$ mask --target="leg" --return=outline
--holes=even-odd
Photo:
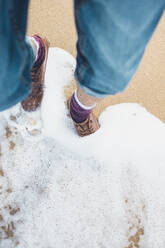
[[[24,110],[31,111],[36,109],[40,105],[43,93],[43,84],[49,43],[46,39],[42,39],[36,36],[39,44],[39,53],[36,62],[35,42],[29,40],[29,38],[25,37],[26,31],[27,18],[28,4],[29,1],[15,0],[0,0],[0,15],[1,19],[0,26],[0,47],[1,51],[0,64],[0,90],[1,94],[0,101],[0,112],[16,104],[21,101],[23,101],[22,104]]]
[[[0,25],[0,49],[1,53],[0,60],[0,90],[1,94],[0,101],[0,111],[4,110],[14,105],[22,100],[27,97],[30,91],[31,85],[31,80],[30,73],[32,65],[32,56],[28,46],[25,41],[26,25],[27,13],[28,5],[28,1],[23,1],[19,0],[15,1],[11,0],[0,0],[0,16],[1,20]]]
[[[138,2],[134,0],[119,1],[113,0],[112,1],[104,0],[100,1],[96,0],[75,0],[75,16],[78,35],[77,52],[77,65],[75,73],[75,77],[78,85],[78,96],[80,101],[85,105],[91,104],[108,95],[113,95],[122,91],[125,89],[135,72],[144,53],[145,48],[165,8],[165,0],[158,0],[156,3],[155,0],[146,0]]]
[[[100,1],[96,0],[75,0],[75,16],[78,35],[77,52],[77,66],[75,76],[78,84],[83,91],[92,96],[100,98],[123,91],[128,84],[135,72],[144,53],[145,48],[165,8],[165,0],[147,0],[141,1],[131,0],[119,1],[113,0],[109,1],[105,0]]]

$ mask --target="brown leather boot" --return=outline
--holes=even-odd
[[[42,44],[42,45],[45,49],[45,57],[43,61],[43,62],[38,65],[35,66],[35,63],[34,66],[32,68],[31,72],[32,86],[30,95],[24,100],[21,103],[22,106],[24,110],[29,112],[34,111],[40,106],[42,101],[44,90],[44,83],[46,67],[48,55],[48,51],[50,44],[50,43],[46,38],[35,35],[41,40]]]
[[[92,112],[91,112],[88,118],[84,121],[80,123],[75,122],[71,116],[71,113],[70,116],[72,119],[76,130],[79,136],[84,137],[96,132],[100,127],[100,125],[97,118],[96,118]],[[70,102],[71,98],[69,98],[68,102],[67,100],[67,106],[70,114]]]

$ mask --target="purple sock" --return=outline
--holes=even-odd
[[[71,116],[75,122],[80,123],[86,120],[91,112],[93,110],[89,109],[91,110],[87,110],[81,107],[77,102],[75,98],[74,93],[71,98],[70,105],[70,112]]]
[[[35,36],[32,37],[38,42],[39,46],[37,60],[35,62],[34,67],[36,67],[40,66],[43,62],[45,58],[45,50],[44,43],[43,43],[41,38],[40,37],[35,35]]]

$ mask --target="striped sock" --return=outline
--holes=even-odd
[[[72,96],[71,98],[70,105],[70,112],[71,116],[75,122],[80,123],[86,120],[90,114],[92,110],[96,105],[97,104],[95,104],[91,106],[86,106],[82,104],[79,100],[77,96],[77,89]]]
[[[32,37],[36,42],[38,44],[37,48],[38,46],[38,52],[36,57],[36,61],[35,62],[34,67],[38,66],[42,64],[45,58],[45,47],[43,43],[41,38],[40,37],[35,35],[35,36]]]

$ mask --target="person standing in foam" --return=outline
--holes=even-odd
[[[121,0],[103,0],[99,1],[93,0],[74,0],[74,7],[75,19],[78,36],[77,49],[77,64],[75,72],[75,77],[77,84],[77,89],[68,101],[68,106],[70,114],[78,134],[82,136],[90,135],[98,130],[100,126],[96,117],[93,115],[92,110],[100,100],[107,96],[116,94],[124,90],[135,73],[144,53],[145,48],[155,29],[165,9],[165,0],[146,0],[142,1],[128,0],[123,1]],[[24,110],[29,112],[34,111],[40,106],[43,96],[44,90],[44,81],[47,58],[49,45],[49,41],[44,37],[36,35],[31,38],[26,37],[27,15],[29,1],[15,0],[6,1],[0,0],[0,52],[1,50],[0,65],[1,70],[0,77],[0,90],[1,94],[0,101],[0,111],[7,109],[21,101]]]

